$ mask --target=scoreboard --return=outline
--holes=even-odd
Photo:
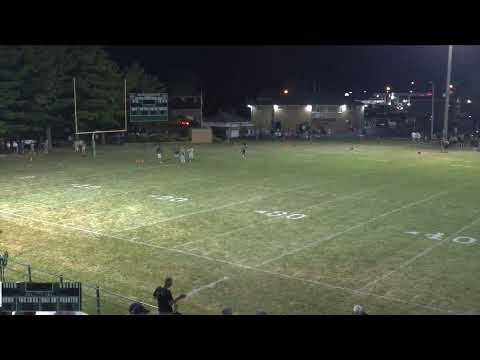
[[[129,118],[131,123],[140,123],[159,122],[168,121],[168,93],[134,93],[129,95],[130,105]]]
[[[2,282],[0,288],[0,308],[5,311],[9,311],[13,312],[20,311],[81,311],[82,303],[82,298],[81,283],[77,282],[45,283],[23,282]]]

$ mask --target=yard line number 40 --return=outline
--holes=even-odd
[[[271,217],[283,217],[290,220],[297,220],[306,217],[306,214],[290,213],[286,211],[274,211],[256,210],[255,213],[262,214]]]

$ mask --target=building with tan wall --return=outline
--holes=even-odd
[[[279,129],[283,132],[297,131],[302,125],[306,125],[323,133],[331,132],[334,133],[349,133],[357,131],[362,127],[364,107],[363,104],[354,102],[346,103],[341,103],[341,100],[334,99],[334,100],[314,94],[314,95],[295,96],[263,97],[250,100],[249,106],[251,110],[252,123],[261,132]]]

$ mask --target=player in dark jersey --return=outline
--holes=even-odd
[[[246,158],[247,144],[245,143],[243,143],[242,150],[241,149],[242,156],[245,160]]]

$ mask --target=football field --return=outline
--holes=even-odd
[[[26,280],[26,264],[31,264],[33,281],[56,281],[58,275],[84,283],[84,312],[96,314],[95,284],[101,288],[102,314],[126,314],[130,301],[110,294],[116,293],[154,305],[152,294],[168,275],[174,278],[173,296],[183,293],[190,295],[180,303],[180,312],[187,314],[220,314],[224,307],[231,307],[235,314],[253,314],[260,308],[271,314],[350,314],[354,304],[361,304],[369,314],[475,314],[480,312],[480,218],[479,199],[480,153],[467,149],[440,153],[439,149],[407,142],[252,142],[248,146],[247,159],[241,159],[241,144],[196,145],[193,163],[179,164],[173,157],[174,144],[163,146],[168,159],[161,165],[155,158],[155,144],[98,145],[96,161],[66,148],[33,157],[11,155],[0,158],[0,252],[8,250],[10,258],[6,277],[11,280]]]

